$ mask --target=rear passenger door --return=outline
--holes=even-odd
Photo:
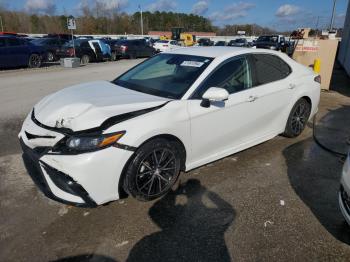
[[[270,54],[255,54],[250,56],[250,59],[252,66],[253,91],[249,100],[252,108],[256,111],[257,118],[255,119],[256,129],[256,137],[283,132],[286,122],[284,113],[288,107],[290,99],[295,91],[294,88],[296,86],[289,77],[292,71],[288,64],[276,55]]]

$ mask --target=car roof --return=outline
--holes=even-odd
[[[168,51],[165,53],[167,53],[190,55],[207,57],[216,58],[231,56],[234,56],[247,53],[272,53],[276,54],[274,52],[267,49],[256,49],[248,48],[236,47],[218,46],[202,47],[198,46],[200,47],[192,47],[180,48]]]

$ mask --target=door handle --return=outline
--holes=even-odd
[[[288,88],[291,89],[292,89],[296,88],[296,84],[290,83]]]
[[[250,96],[247,98],[247,102],[253,102],[259,97],[254,96]]]

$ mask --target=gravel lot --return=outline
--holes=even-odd
[[[0,261],[51,261],[67,258],[63,261],[135,261],[350,261],[350,231],[338,209],[337,194],[342,163],[339,159],[323,151],[313,142],[311,124],[298,139],[278,137],[270,141],[182,175],[179,188],[161,199],[145,203],[129,198],[93,209],[88,209],[66,206],[47,199],[38,191],[24,169],[17,139],[18,131],[25,116],[36,102],[44,96],[69,85],[100,79],[111,80],[124,71],[142,60],[122,60],[113,63],[93,64],[76,69],[67,69],[52,67],[46,69],[5,71],[0,72],[0,138],[1,142],[0,157]],[[345,138],[349,137],[350,116],[350,82],[338,68],[334,73],[332,86],[336,91],[322,93],[317,133],[322,142],[341,151],[346,151]]]

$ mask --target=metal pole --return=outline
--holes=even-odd
[[[332,14],[330,27],[330,31],[334,30],[333,29],[334,20],[336,5],[336,0],[333,0],[333,5]]]
[[[2,17],[0,15],[0,19],[1,27],[2,32],[4,32],[3,23]]]
[[[141,17],[140,15],[141,23],[141,34],[143,37],[144,32],[143,31],[143,15],[141,6],[139,6],[140,8],[140,13]]]
[[[72,38],[73,48],[73,52],[75,58],[76,56],[75,49],[74,36],[73,30],[71,29]]]

